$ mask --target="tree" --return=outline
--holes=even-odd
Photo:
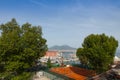
[[[19,76],[24,75],[23,80],[25,79],[26,80],[24,73],[25,74],[28,76],[26,70],[34,66],[35,66],[35,62],[39,57],[43,56],[45,52],[47,49],[46,41],[42,36],[42,30],[40,26],[32,26],[31,24],[27,23],[23,24],[22,26],[18,25],[18,24],[15,19],[12,19],[12,20],[4,24],[1,24],[0,27],[1,34],[0,39],[0,74],[1,72],[0,77],[8,78],[6,79],[9,80],[22,80],[22,78],[19,79]],[[16,75],[17,79],[15,79],[15,77]]]
[[[116,49],[118,47],[118,43],[117,39],[116,41],[114,37],[110,36],[111,37],[104,35],[106,34],[94,35],[96,34],[92,34],[88,36],[84,39],[83,45],[82,43],[82,48],[78,48],[76,54],[79,58],[81,63],[88,66],[92,68],[97,72],[100,73],[105,71],[109,69],[109,66],[113,63],[113,59],[115,55]]]
[[[52,64],[50,58],[48,58],[47,65],[48,68],[51,68],[52,66]]]

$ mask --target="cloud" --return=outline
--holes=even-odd
[[[67,7],[65,6],[60,9],[56,11],[54,11],[55,15],[56,13],[57,15],[50,17],[52,16],[49,16],[45,19],[44,26],[48,27],[46,31],[46,27],[44,31],[46,33],[44,34],[48,39],[48,43],[51,44],[52,40],[54,37],[58,42],[57,41],[56,44],[59,43],[65,43],[60,41],[63,41],[60,39],[63,39],[69,44],[78,46],[78,43],[82,43],[82,40],[88,35],[92,33],[97,34],[105,33],[105,34],[109,36],[110,35],[114,36],[116,39],[120,41],[120,38],[118,34],[120,34],[119,29],[120,31],[120,26],[119,28],[120,22],[119,24],[120,18],[120,9],[113,5],[114,6],[109,5],[104,8],[105,7],[99,6],[93,6],[87,7],[83,5],[74,5]],[[71,41],[76,42],[72,44]],[[51,30],[51,32],[47,31],[50,30]],[[52,43],[54,45],[55,43]],[[49,37],[50,36],[52,37]],[[58,36],[60,37],[57,37]]]
[[[30,0],[30,2],[36,5],[43,7],[47,7],[48,6],[44,3],[42,3],[46,0]]]
[[[16,18],[22,23],[27,21],[32,23],[33,24],[39,24],[42,26],[43,30],[44,37],[48,40],[48,45],[65,44],[65,43],[68,44],[73,45],[77,47],[79,46],[79,43],[82,43],[83,39],[88,35],[92,33],[98,34],[101,33],[106,33],[104,34],[115,36],[115,38],[119,40],[120,43],[120,36],[119,38],[120,30],[119,32],[120,28],[120,8],[116,5],[112,3],[110,5],[108,1],[107,5],[105,2],[101,2],[104,4],[101,4],[96,2],[91,2],[92,0],[89,0],[89,2],[78,0],[71,0],[71,2],[68,0],[67,0],[64,4],[64,0],[62,0],[63,2],[60,3],[54,0],[50,1],[51,0],[29,0],[29,5],[31,6],[29,12],[27,9],[29,9],[29,6],[25,11],[16,11],[14,12],[6,10],[6,13],[5,10],[1,12],[1,16],[5,16],[3,17],[6,19],[2,19],[2,17],[1,18],[0,22],[2,21],[4,22],[10,20],[11,17],[15,17]],[[89,3],[90,1],[91,3]],[[22,8],[21,10],[23,10]],[[55,40],[57,41],[54,41]]]

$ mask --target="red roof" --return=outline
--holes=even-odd
[[[58,52],[56,51],[47,51],[45,55],[45,56],[49,57],[53,57],[57,56]]]
[[[75,80],[84,80],[88,78],[88,76],[92,76],[90,77],[95,76],[95,71],[91,70],[89,70],[77,67],[58,67],[56,68],[51,68],[50,71],[63,75],[64,75]]]

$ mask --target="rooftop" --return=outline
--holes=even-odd
[[[82,68],[74,67],[60,67],[56,68],[52,68],[50,71],[63,75],[64,75],[70,78],[77,80],[84,80],[89,77],[91,77],[95,75],[95,72],[92,70],[87,70]]]

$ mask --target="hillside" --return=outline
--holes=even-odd
[[[51,47],[50,46],[49,50],[76,50],[76,48],[70,47],[72,46],[64,45],[60,46],[56,45]]]

